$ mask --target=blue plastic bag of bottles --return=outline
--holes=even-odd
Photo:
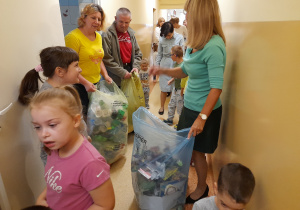
[[[135,195],[140,209],[146,210],[166,210],[175,209],[177,210],[184,209],[190,162],[194,143],[194,137],[186,139],[190,128],[177,131],[163,122],[143,107],[140,107],[137,111],[133,113],[134,141],[131,164],[132,180]]]
[[[90,101],[88,109],[87,119],[87,123],[88,133],[92,140],[92,143],[95,147],[106,160],[110,164],[114,162],[124,155],[126,151],[127,146],[128,130],[128,102],[122,91],[118,87],[114,82],[110,84],[103,80],[99,82],[98,86],[98,90],[92,93],[90,97]]]

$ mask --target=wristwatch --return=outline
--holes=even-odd
[[[207,115],[200,113],[199,112],[199,116],[200,116],[202,120],[207,120],[208,116],[207,118]]]

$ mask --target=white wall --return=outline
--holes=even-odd
[[[132,0],[117,0],[107,1],[101,1],[101,5],[107,17],[106,22],[106,27],[109,27],[113,22],[115,18],[116,12],[120,7],[124,7],[128,8],[131,12],[132,20],[130,26],[135,32],[135,36],[142,52],[144,58],[149,58],[151,50],[152,37],[153,27],[153,18],[156,14],[153,13],[153,8],[158,9],[158,0],[138,0],[140,1]]]
[[[299,13],[300,1],[298,0],[284,0],[286,1],[280,0],[218,0],[221,11],[222,17],[222,22],[248,22],[271,21],[283,21],[300,20],[300,11]]]
[[[255,190],[247,209],[263,210],[300,209],[299,199],[300,191],[300,171],[299,162],[300,134],[299,129],[300,122],[299,115],[300,99],[299,95],[300,85],[299,81],[300,75],[300,44],[299,40],[300,34],[300,0],[266,0],[262,1],[256,0],[219,0],[223,23],[223,27],[226,38],[227,59],[224,77],[224,88],[222,94],[223,113],[220,143],[214,155],[215,176],[216,178],[220,167],[228,162],[239,162],[247,166],[253,171],[256,181]]]
[[[0,67],[0,111],[13,102],[11,109],[6,113],[0,116],[0,174],[4,185],[0,187],[0,206],[5,209],[20,209],[29,205],[33,205],[36,198],[44,186],[43,177],[43,167],[39,157],[39,143],[33,131],[28,110],[16,102],[18,95],[18,90],[20,83],[26,72],[39,64],[39,52],[44,48],[49,46],[64,45],[64,39],[60,11],[58,0],[49,0],[45,1],[37,0],[30,0],[26,1],[1,1],[0,14],[1,14],[0,23],[1,26],[0,31],[1,36],[0,43],[0,54],[1,58]]]
[[[0,110],[6,107],[11,102],[17,99],[18,86],[22,78],[27,71],[39,64],[39,53],[42,48],[54,45],[64,45],[64,40],[59,5],[59,0],[53,0],[42,1],[36,0],[31,0],[29,1],[2,1],[0,9],[1,19],[0,17],[1,32],[0,30],[1,37],[0,41],[1,51],[1,55],[0,70],[1,74],[0,81],[0,93],[1,97],[0,104]]]
[[[125,7],[129,9],[131,11],[132,15],[132,20],[131,24],[148,24],[152,25],[153,19],[153,8],[157,8],[158,7],[157,2],[156,0],[138,0],[140,1],[132,0],[125,0],[127,1],[121,0],[107,1],[105,0],[101,1],[101,5],[105,13],[107,18],[107,22],[108,26],[110,26],[114,20],[115,15],[117,10],[121,7]]]

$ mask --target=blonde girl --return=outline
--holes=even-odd
[[[160,36],[161,26],[165,23],[165,19],[163,17],[159,17],[158,20],[157,24],[156,25],[155,32],[154,30],[153,43],[154,43],[158,44]]]
[[[103,157],[99,153],[87,140],[80,132],[82,124],[82,108],[79,96],[76,90],[70,86],[66,86],[59,88],[54,88],[43,91],[35,95],[32,99],[29,105],[32,118],[32,123],[40,140],[48,149],[48,156],[47,163],[45,167],[45,175],[46,187],[36,201],[36,205],[41,205],[55,209],[113,209],[115,204],[114,193],[113,187],[110,178],[110,168]]]

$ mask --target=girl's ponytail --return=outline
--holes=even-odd
[[[39,75],[39,73],[35,70],[37,69],[33,69],[29,71],[28,71],[26,75],[24,77],[22,81],[20,86],[18,100],[21,104],[26,105],[28,105],[30,101],[30,100],[33,96],[39,89],[38,81],[41,80],[39,81],[43,82]]]
[[[42,81],[38,73],[42,71],[44,76],[48,78],[52,78],[54,76],[56,67],[60,67],[67,70],[70,64],[75,61],[79,61],[79,57],[77,53],[73,49],[66,47],[57,46],[55,47],[48,47],[44,49],[40,52],[40,58],[41,64],[36,67],[28,72],[23,79],[21,83],[18,100],[21,104],[25,105],[29,105],[30,100],[33,96],[39,89],[38,80]]]

